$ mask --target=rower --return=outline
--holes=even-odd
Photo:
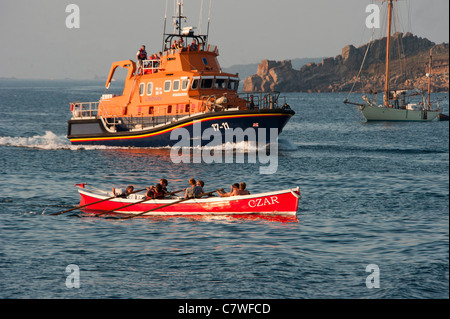
[[[163,199],[165,195],[163,188],[161,184],[157,184],[156,186],[152,186],[148,188],[147,189],[146,197],[148,198],[159,199]]]
[[[196,185],[196,181],[193,177],[189,180],[189,184],[192,186],[190,188],[186,188],[185,191],[185,199],[192,198],[200,198],[202,194],[202,187]]]
[[[241,195],[248,195],[251,193],[247,190],[246,189],[246,184],[245,182],[241,182],[239,185],[239,187],[238,194]]]
[[[217,190],[218,194],[222,197],[227,197],[239,195],[238,192],[239,188],[239,184],[237,183],[235,183],[231,185],[231,189],[230,192],[226,193],[225,193],[223,189]]]
[[[203,188],[205,184],[204,183],[202,180],[197,180],[196,185],[198,188],[199,186],[201,191],[200,194],[202,195],[204,194],[204,190]]]
[[[127,198],[130,193],[133,192],[134,188],[132,185],[130,185],[125,188],[127,189],[119,189],[113,188],[112,191],[114,196],[123,198]]]
[[[162,189],[164,193],[168,193],[167,186],[168,186],[168,182],[167,179],[162,178],[161,180],[160,178],[160,183],[162,187]]]

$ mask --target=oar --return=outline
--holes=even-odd
[[[176,204],[192,199],[193,198],[186,198],[188,199],[183,199],[170,203],[154,208],[137,214],[124,217],[120,218],[121,219],[128,219],[143,215],[152,211],[153,211],[166,207]],[[217,191],[211,191],[213,192],[204,193],[201,197],[212,194],[213,193]]]
[[[138,202],[134,202],[108,211],[102,212],[96,215],[97,217],[106,214],[111,213],[118,210],[131,206],[132,206],[136,204],[142,203],[149,200],[154,199],[150,197],[139,201]],[[165,194],[166,195],[173,195],[182,191],[184,190],[179,190]]]
[[[101,200],[97,201],[87,204],[75,207],[76,208],[73,208],[59,212],[50,214],[51,215],[58,215],[75,210],[79,209],[95,204],[100,203],[105,201],[110,200],[117,197],[118,196],[114,196]],[[128,193],[131,194],[139,192],[146,190],[147,189],[141,189]]]

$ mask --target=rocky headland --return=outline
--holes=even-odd
[[[381,91],[384,87],[385,62],[386,50],[386,37],[358,47],[349,44],[343,48],[340,55],[323,59],[321,63],[309,63],[297,70],[293,69],[291,60],[277,61],[264,60],[258,65],[257,73],[246,78],[243,84],[243,91],[248,92],[253,91],[310,92],[334,92],[349,91],[356,80],[354,92]],[[420,38],[410,33],[397,33],[392,36],[391,45],[391,87],[399,89],[418,88],[426,91],[428,83],[428,70],[430,49],[432,49],[433,64],[433,91],[449,91],[449,43],[436,44],[424,38]],[[361,67],[368,45],[370,46],[358,81],[357,76]]]

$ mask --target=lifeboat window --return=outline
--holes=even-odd
[[[144,95],[145,87],[145,83],[140,83],[139,90],[139,95],[142,96]]]
[[[188,89],[189,85],[189,79],[184,79],[183,78],[182,83],[181,89],[184,91]]]
[[[190,87],[194,90],[198,89],[199,83],[199,79],[195,78],[194,80],[193,78],[192,87]]]
[[[212,88],[214,80],[213,78],[202,78],[201,83],[201,88],[204,89],[208,89]]]
[[[180,80],[174,80],[173,83],[173,91],[179,91],[180,87]]]
[[[190,108],[189,104],[186,104],[185,107],[185,111],[187,114],[190,110]]]
[[[172,105],[168,105],[167,112],[168,113],[172,113]]]
[[[204,65],[208,65],[208,62],[206,58],[204,56],[202,59]]]
[[[149,108],[149,114],[153,114],[154,112],[154,108],[155,107],[151,106]]]
[[[215,83],[215,88],[218,89],[226,89],[227,87],[227,79],[223,78],[216,78]]]
[[[235,91],[237,90],[239,85],[239,81],[238,80],[234,80],[230,79],[230,81],[228,83],[228,88],[229,90],[233,90]]]
[[[147,95],[152,95],[153,84],[154,83],[151,82],[147,83]]]
[[[169,92],[171,89],[171,82],[172,81],[168,80],[166,82],[165,80],[164,86],[164,90],[165,92]]]

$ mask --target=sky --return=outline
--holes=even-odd
[[[168,2],[166,31],[172,30],[172,17],[175,0],[0,0],[0,77],[51,79],[73,78],[78,79],[106,78],[112,62],[131,59],[136,61],[136,53],[142,44],[146,45],[148,54],[161,52],[165,10]],[[218,45],[220,54],[219,61],[223,68],[239,64],[259,63],[263,59],[279,60],[299,58],[333,57],[341,54],[342,48],[349,44],[360,46],[369,41],[371,32],[366,25],[366,19],[371,13],[365,12],[368,4],[382,5],[381,1],[367,0],[184,0],[184,14],[188,17],[186,25],[200,28],[206,34],[209,9],[210,13],[209,43]],[[405,13],[400,22],[404,30],[437,43],[449,42],[449,0],[400,0],[399,4]],[[79,7],[80,28],[67,28],[66,19],[73,11],[65,12],[68,4],[75,4]]]

